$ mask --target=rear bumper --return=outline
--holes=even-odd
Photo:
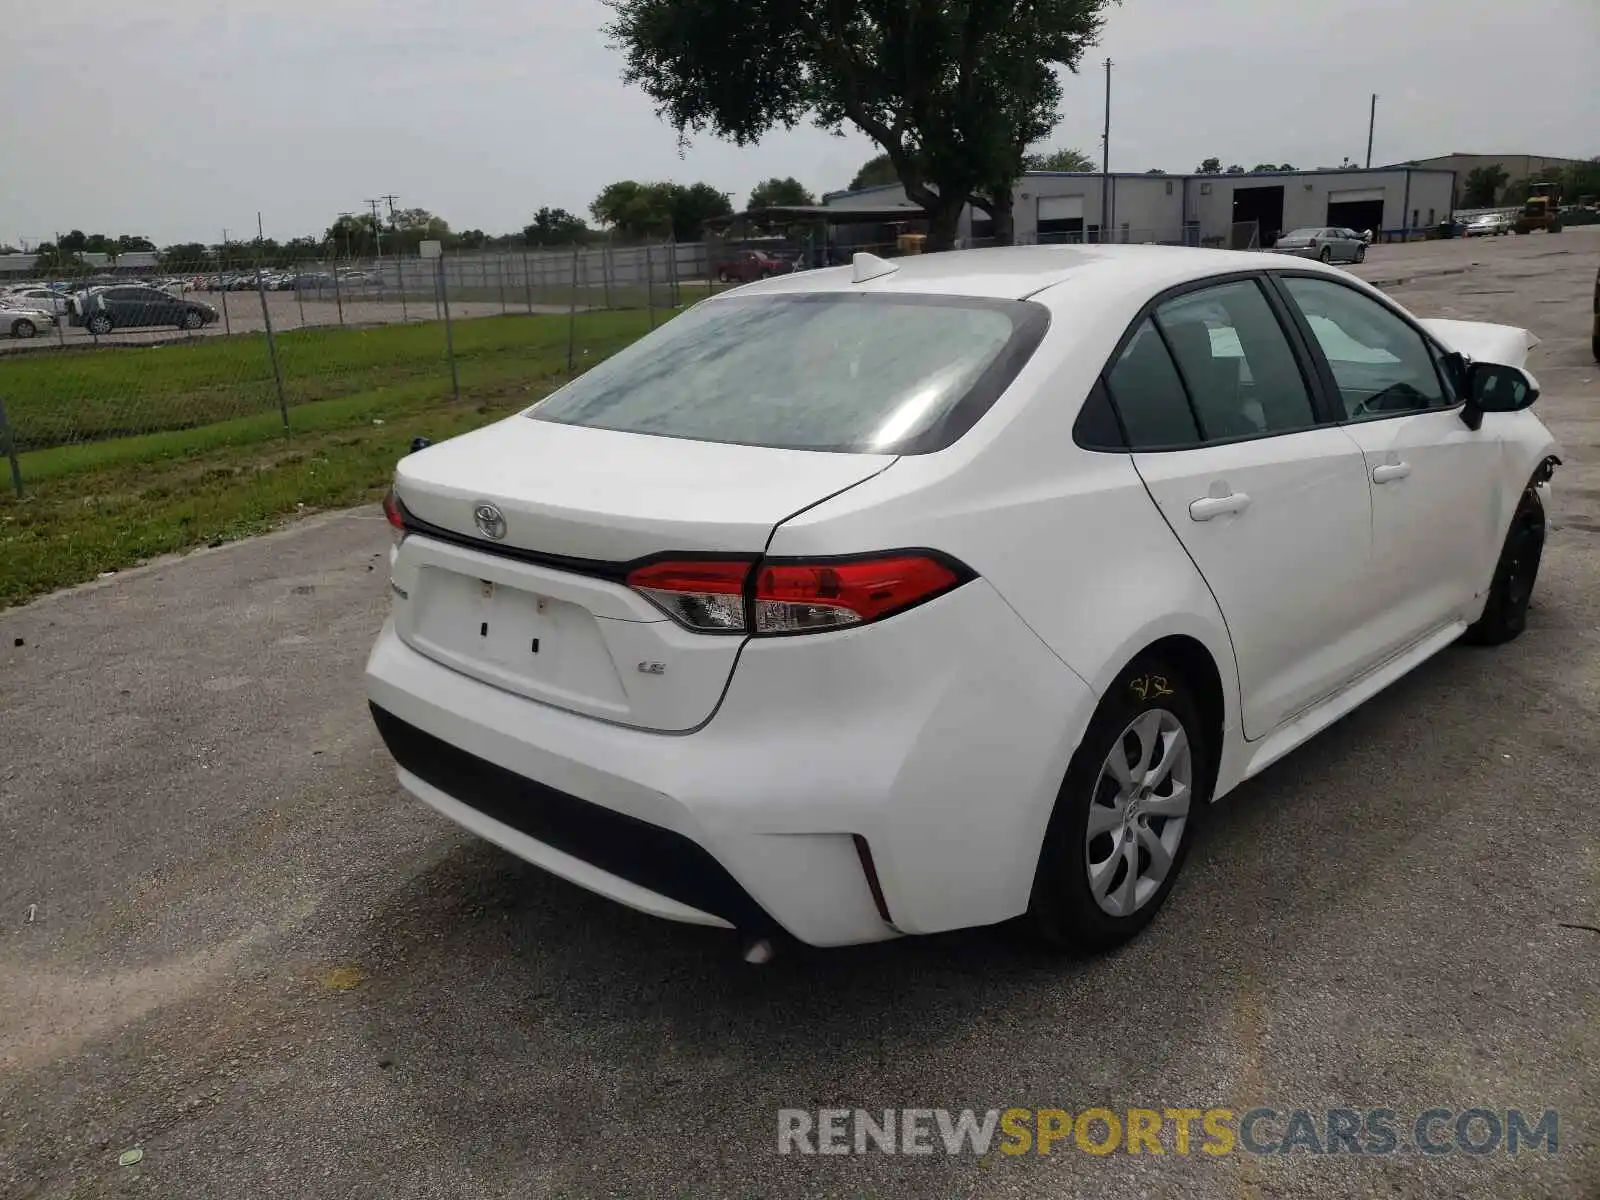
[[[451,818],[545,868],[652,914],[690,922],[766,931],[774,924],[751,896],[699,844],[675,832],[551,788],[450,745],[372,703],[372,715],[408,790]]]
[[[1066,764],[1095,706],[1088,687],[1047,650],[985,581],[980,580],[879,625],[811,638],[757,640],[746,645],[722,703],[708,723],[686,734],[651,733],[559,710],[452,671],[409,647],[387,623],[367,663],[367,693],[405,789],[473,832],[574,883],[659,917],[759,931],[777,928],[812,946],[841,945],[1002,921],[1026,910],[1042,837]],[[868,846],[888,920],[872,892],[857,841]]]
[[[1320,248],[1316,249],[1308,247],[1276,248],[1272,252],[1284,255],[1313,259],[1320,257]]]

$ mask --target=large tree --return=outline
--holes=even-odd
[[[80,254],[64,246],[49,242],[44,242],[37,247],[33,270],[34,274],[47,275],[81,272],[87,269],[87,264]],[[65,236],[62,241],[67,242]]]
[[[1215,157],[1210,157],[1203,160],[1198,166],[1195,173],[1200,174],[1216,174],[1221,173],[1222,168],[1220,159]]]
[[[849,190],[854,191],[893,184],[899,182],[899,176],[894,164],[887,154],[880,153],[867,161],[858,171],[849,185]]]
[[[816,204],[815,198],[800,182],[792,177],[767,179],[755,186],[750,195],[747,208],[752,209],[775,207],[806,207]]]
[[[196,242],[170,245],[160,252],[159,262],[163,269],[171,271],[192,270],[203,270],[210,264],[211,256],[209,247],[204,244]]]
[[[645,183],[627,180],[609,184],[589,207],[597,221],[626,237],[640,239],[671,236],[678,241],[694,241],[702,236],[704,223],[711,218],[731,215],[733,211],[728,195],[703,182],[685,186],[667,182]]]
[[[532,246],[569,245],[585,240],[589,234],[588,226],[582,218],[564,209],[545,206],[540,208],[535,214],[532,222],[523,229],[523,238],[526,244]]]
[[[452,236],[448,221],[423,208],[413,207],[395,211],[382,234],[382,243],[385,251],[400,254],[415,254],[419,252],[420,243],[425,240],[450,241]]]
[[[1027,169],[1038,171],[1079,172],[1091,172],[1097,170],[1097,164],[1086,154],[1074,148],[1061,148],[1048,153],[1028,155],[1025,161]]]
[[[605,0],[616,16],[606,30],[625,53],[624,80],[640,85],[682,137],[705,130],[741,145],[753,144],[774,127],[793,128],[807,120],[832,131],[853,123],[883,148],[909,198],[928,213],[931,249],[951,245],[962,210],[969,200],[990,210],[1002,241],[1009,232],[1011,193],[1027,148],[1054,128],[1061,91],[1055,67],[1074,69],[1098,36],[1109,0],[799,0],[753,4],[748,0]]]
[[[1498,195],[1506,184],[1509,174],[1499,163],[1475,168],[1468,172],[1464,182],[1461,203],[1463,208],[1486,208],[1496,204]]]

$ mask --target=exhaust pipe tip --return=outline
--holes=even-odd
[[[771,941],[766,938],[756,938],[747,942],[743,955],[744,962],[753,965],[764,965],[770,962],[775,957],[776,951]]]

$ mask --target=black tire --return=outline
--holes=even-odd
[[[1327,263],[1331,263],[1332,259],[1332,251],[1330,246],[1324,246],[1321,250],[1319,256],[1320,261]]]
[[[1359,264],[1365,261],[1367,249],[1365,245],[1360,245],[1356,250],[1354,260],[1355,263]]]
[[[204,314],[197,309],[187,309],[183,315],[180,327],[187,330],[196,330],[202,328],[205,323]]]
[[[1597,363],[1600,363],[1600,334],[1594,334],[1591,339],[1591,344],[1592,354]]]
[[[113,327],[113,323],[108,315],[101,313],[96,313],[85,319],[85,327],[92,335],[101,336],[111,333]]]
[[[1502,644],[1513,640],[1523,632],[1545,542],[1546,522],[1543,504],[1534,488],[1526,489],[1514,515],[1491,582],[1485,608],[1479,619],[1465,631],[1462,640],[1468,644],[1485,646]]]
[[[1106,951],[1134,937],[1158,912],[1182,869],[1196,825],[1210,799],[1214,750],[1193,691],[1175,669],[1154,657],[1144,657],[1124,669],[1102,699],[1065,774],[1041,849],[1026,920],[1034,936],[1053,949],[1084,953]],[[1087,835],[1091,806],[1101,810],[1102,768],[1136,719],[1158,709],[1176,718],[1188,739],[1190,759],[1190,804],[1167,875],[1144,903],[1126,915],[1116,916],[1103,909],[1091,891],[1088,874],[1091,857]],[[1141,849],[1138,862],[1147,862]]]
[[[26,340],[37,336],[38,330],[34,322],[26,318],[19,318],[12,323],[11,332],[13,337]]]

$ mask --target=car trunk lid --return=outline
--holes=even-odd
[[[794,513],[871,477],[893,463],[894,456],[816,452],[732,445],[603,430],[517,417],[408,456],[397,467],[395,490],[415,529],[397,549],[394,566],[396,628],[417,651],[474,678],[558,707],[642,728],[679,731],[695,727],[714,711],[744,640],[743,635],[691,632],[624,583],[629,563],[659,554],[760,556],[774,528]]]

